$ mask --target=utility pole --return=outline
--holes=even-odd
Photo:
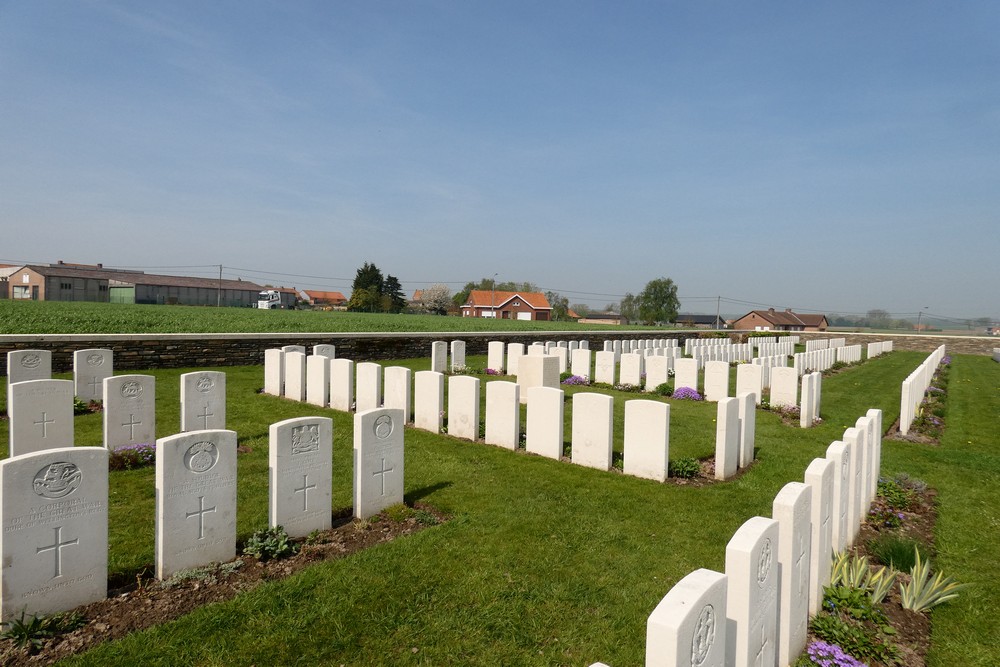
[[[493,277],[492,283],[491,300],[491,310],[492,318],[496,320],[495,301],[495,294],[496,278],[499,273],[495,273]]]
[[[717,329],[721,329],[720,322],[720,312],[721,296],[717,296],[717,311],[715,327]]]
[[[217,307],[221,307],[222,282],[223,278],[222,276],[223,272],[223,266],[221,263],[219,266],[219,280],[217,294]]]

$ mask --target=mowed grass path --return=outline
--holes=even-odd
[[[132,334],[155,333],[250,333],[403,332],[434,332],[606,330],[607,325],[582,325],[571,322],[528,321],[399,314],[398,315],[297,310],[259,310],[252,308],[143,305],[70,302],[20,301],[0,299],[0,334]],[[643,329],[638,326],[627,326],[614,329]]]
[[[267,584],[226,603],[205,607],[179,620],[96,649],[68,663],[91,665],[123,664],[586,665],[600,660],[616,666],[642,664],[646,617],[675,582],[697,567],[723,569],[725,544],[739,525],[754,514],[769,515],[774,494],[788,481],[801,481],[805,466],[870,407],[882,408],[887,426],[898,416],[899,383],[926,355],[899,351],[823,381],[823,425],[806,430],[785,426],[771,413],[757,412],[757,463],[736,481],[699,488],[654,483],[408,429],[406,436],[406,499],[427,501],[455,516],[449,523],[338,561],[321,564],[287,580]],[[926,478],[942,491],[937,563],[948,573],[977,586],[935,615],[933,665],[992,665],[1000,663],[996,610],[999,606],[996,529],[998,515],[996,433],[998,365],[986,358],[955,357],[951,380],[948,435],[941,449],[886,441],[883,470],[888,473],[903,471]],[[275,420],[318,413],[334,417],[334,508],[349,507],[352,416],[253,393],[262,383],[261,367],[228,368],[229,422],[252,452],[239,457],[239,530],[241,540],[267,523],[267,426]],[[111,474],[111,567],[113,575],[127,578],[153,562],[153,471],[149,469]],[[671,402],[671,457],[709,455],[713,449],[715,405]],[[158,435],[172,434],[180,418],[176,402],[179,371],[158,371]],[[77,444],[99,443],[100,414],[77,418]],[[415,369],[427,368],[427,359],[401,362]],[[616,394],[617,410],[635,395]],[[0,436],[0,454],[6,451],[6,433]]]

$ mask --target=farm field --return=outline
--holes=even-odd
[[[805,467],[871,407],[882,409],[887,428],[899,415],[899,383],[927,356],[919,353],[895,352],[823,380],[822,424],[808,430],[785,426],[773,412],[757,412],[757,463],[734,481],[703,486],[660,484],[411,429],[406,432],[406,496],[432,505],[453,516],[447,523],[338,561],[324,562],[285,580],[269,583],[225,603],[204,607],[179,620],[101,647],[66,662],[75,665],[187,664],[205,665],[304,664],[588,665],[599,660],[615,666],[642,664],[646,617],[675,582],[695,568],[723,569],[725,542],[748,517],[769,514],[774,495],[788,481],[801,481]],[[1000,548],[994,540],[1000,509],[994,489],[1000,481],[1000,437],[995,423],[1000,410],[1000,366],[986,357],[953,356],[946,431],[940,447],[884,440],[883,473],[919,476],[940,490],[936,567],[974,587],[933,613],[932,666],[999,664]],[[267,428],[271,422],[319,413],[334,418],[334,510],[351,506],[352,415],[255,393],[264,382],[261,366],[221,368],[227,374],[229,423],[248,452],[239,457],[238,538],[244,540],[267,523]],[[128,578],[153,564],[153,468],[111,473],[110,564],[112,577]],[[671,457],[709,457],[714,449],[715,405],[662,399],[671,404]],[[157,436],[174,434],[179,420],[179,370],[148,371],[157,377]],[[77,445],[100,445],[101,414],[76,417]],[[427,358],[398,362],[417,371],[430,368]],[[625,400],[639,396],[614,392],[619,421]],[[7,432],[0,433],[0,455],[7,456]],[[469,357],[470,366],[485,366],[485,357]],[[620,448],[621,421],[616,422],[616,448]]]
[[[333,311],[281,310],[261,310],[250,308],[222,308],[187,306],[137,305],[74,302],[14,301],[3,299],[0,303],[0,334],[120,334],[143,333],[280,333],[371,332],[530,331],[603,330],[609,327],[601,325],[581,325],[571,322],[524,321],[425,315],[352,313]],[[638,330],[645,327],[629,326],[614,329]]]

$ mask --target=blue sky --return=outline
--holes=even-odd
[[[1000,316],[997,272],[1000,245],[1000,2],[478,2],[92,1],[0,0],[0,262],[63,260],[194,274],[222,263],[227,276],[347,293],[356,269],[367,260],[399,278],[408,292],[441,281],[453,287],[497,273],[500,280],[529,281],[597,308],[664,275],[676,281],[684,310],[712,313],[721,294],[723,312],[740,313],[760,305],[852,314],[878,308],[913,318],[919,310],[951,317]]]

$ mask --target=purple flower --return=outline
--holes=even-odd
[[[847,653],[838,645],[820,641],[814,641],[807,647],[806,652],[811,663],[823,667],[865,667],[865,664]]]
[[[501,371],[494,369],[490,368],[485,369],[485,374],[490,375],[495,375],[497,376],[502,375]]]
[[[688,387],[680,387],[675,389],[672,395],[674,399],[700,401],[704,399],[695,389]]]
[[[584,376],[572,375],[563,380],[561,384],[570,385],[574,385],[587,386],[591,383],[588,378]]]

